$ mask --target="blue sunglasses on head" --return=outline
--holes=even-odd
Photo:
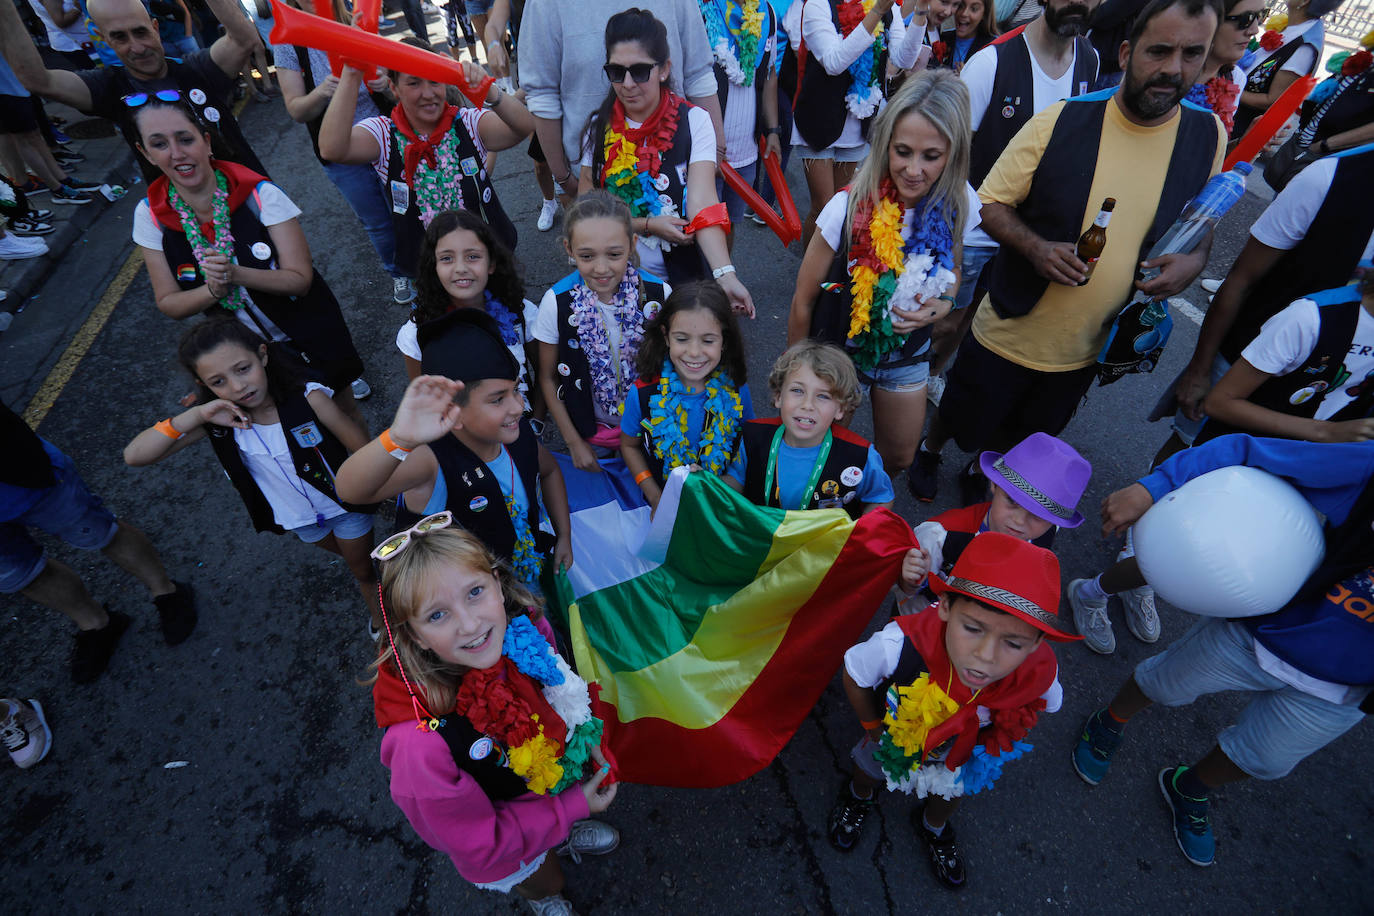
[[[155,98],[161,101],[170,103],[182,101],[184,95],[177,89],[163,89],[152,93],[142,92],[129,94],[122,97],[122,101],[127,107],[136,108],[146,104],[150,98]]]

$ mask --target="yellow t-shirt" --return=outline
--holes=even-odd
[[[1013,362],[1038,371],[1068,371],[1092,365],[1105,342],[1110,325],[1132,291],[1141,246],[1155,216],[1181,118],[1180,110],[1165,124],[1147,128],[1130,122],[1114,99],[1106,104],[1096,166],[1079,234],[1091,224],[1105,198],[1112,197],[1117,201],[1107,232],[1107,243],[1088,283],[1078,288],[1051,282],[1032,310],[1024,316],[1003,319],[987,303],[978,309],[971,329],[982,346]],[[1022,128],[1004,151],[978,191],[981,201],[1018,207],[1028,195],[1031,182],[1065,102],[1058,102],[1041,112]],[[1225,156],[1226,135],[1220,121],[1214,118],[1219,135],[1211,174],[1217,174]],[[1075,243],[1078,235],[1068,239],[1050,240]]]

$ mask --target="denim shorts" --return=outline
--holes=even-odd
[[[1224,729],[1218,737],[1218,745],[1235,764],[1254,778],[1277,779],[1289,773],[1300,761],[1343,734],[1365,716],[1356,705],[1339,705],[1300,691],[1261,668],[1255,654],[1254,638],[1244,624],[1217,618],[1203,618],[1162,653],[1139,663],[1133,677],[1146,696],[1162,706],[1186,706],[1202,695],[1228,691],[1245,691],[1254,694],[1235,724]]]
[[[802,143],[792,145],[792,154],[800,157],[804,160],[820,160],[825,159],[832,160],[838,163],[856,163],[862,161],[867,155],[870,146],[866,143],[855,147],[847,147],[843,148],[831,147],[818,151]]]
[[[869,395],[875,386],[880,390],[896,393],[909,393],[918,391],[926,387],[930,374],[930,364],[927,358],[931,344],[927,341],[925,345],[916,355],[922,357],[919,361],[911,364],[888,368],[889,363],[899,362],[908,359],[899,352],[893,353],[870,372],[856,368],[860,385],[865,395]]]
[[[506,877],[493,882],[475,883],[475,887],[500,893],[509,893],[512,889],[526,880],[540,868],[546,859],[548,852],[544,852],[527,864],[522,864],[520,868]]]
[[[960,282],[955,298],[954,309],[962,309],[971,305],[983,269],[999,249],[995,247],[965,245],[963,249]]]
[[[325,519],[322,524],[311,524],[291,529],[304,543],[313,544],[319,542],[332,533],[337,539],[349,540],[361,537],[373,529],[374,520],[372,515],[350,512],[346,512],[340,515]]]
[[[18,517],[0,524],[0,593],[11,594],[26,588],[44,569],[46,562],[42,547],[28,534],[27,527],[35,527],[61,538],[74,547],[84,550],[99,550],[109,545],[118,531],[118,522],[99,497],[89,491],[69,457],[61,453],[53,462],[53,470],[58,482],[42,491],[43,495],[36,503]]]

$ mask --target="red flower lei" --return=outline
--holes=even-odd
[[[1357,75],[1369,68],[1374,59],[1374,55],[1368,50],[1363,49],[1346,58],[1342,63],[1340,75],[1346,77]]]
[[[1283,38],[1282,33],[1271,29],[1265,32],[1260,36],[1259,43],[1260,47],[1266,51],[1273,51],[1283,45]]]
[[[880,275],[889,268],[874,251],[870,227],[874,208],[873,202],[866,198],[858,203],[854,214],[849,259],[856,264],[861,264],[868,267]],[[895,201],[901,206],[894,184],[890,178],[884,178],[880,185],[880,198]]]
[[[1220,74],[1207,82],[1204,86],[1205,97],[1208,108],[1220,118],[1229,136],[1233,127],[1235,107],[1234,100],[1242,88],[1237,84]]]
[[[842,37],[846,37],[858,27],[866,15],[862,0],[846,0],[838,5],[837,13]]]
[[[656,177],[661,171],[661,156],[672,147],[679,123],[680,99],[664,85],[658,107],[638,128],[626,127],[626,112],[620,99],[615,100],[609,128],[613,131],[622,135],[635,145],[638,156],[637,170]],[[612,162],[609,157],[602,170],[602,184],[605,185]]]
[[[468,671],[464,676],[456,698],[455,711],[466,718],[479,731],[496,739],[509,748],[517,747],[538,735],[540,723],[544,726],[544,737],[557,746],[555,759],[564,752],[566,725],[543,696],[541,687],[525,674],[507,656],[502,656],[498,664],[486,669]]]
[[[933,60],[939,63],[944,63],[949,56],[950,52],[950,48],[948,44],[942,40],[938,40],[930,46]]]

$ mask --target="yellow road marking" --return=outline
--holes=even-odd
[[[97,304],[80,327],[24,412],[24,418],[30,427],[36,430],[53,406],[80,363],[91,347],[143,263],[142,252],[136,247],[109,285]]]

